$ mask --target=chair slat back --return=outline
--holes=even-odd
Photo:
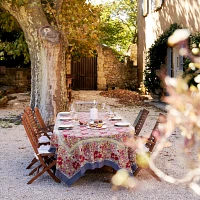
[[[158,128],[159,124],[165,122],[166,120],[166,116],[164,114],[160,113],[159,114],[159,115],[152,131],[151,134],[148,139],[147,143],[145,145],[149,150],[149,152],[152,152],[154,147],[155,147],[157,140],[155,135],[153,134],[156,132],[160,132],[160,130]]]
[[[45,122],[44,121],[38,108],[37,107],[34,109],[34,113],[39,124],[41,128],[45,128],[46,126]]]
[[[30,127],[31,128],[33,133],[34,133],[37,138],[40,138],[42,134],[46,135],[46,134],[44,131],[43,133],[38,130],[40,129],[39,125],[38,125],[32,110],[30,106],[28,106],[24,109],[24,113],[26,113],[27,120],[29,121]]]
[[[31,127],[31,122],[30,124],[29,118],[26,112],[25,111],[21,118],[22,119],[22,123],[25,129],[27,135],[36,154],[38,154],[38,152],[37,148],[39,147],[38,138],[37,139],[36,135]]]
[[[33,130],[34,132],[34,130],[38,130],[39,128],[39,127],[37,123],[32,110],[30,106],[26,106],[28,107],[25,107],[24,111],[27,115],[30,123]]]
[[[133,127],[134,125],[135,131],[135,136],[138,136],[142,128],[147,117],[149,113],[150,112],[146,109],[142,109],[142,111],[141,109],[135,121],[134,122]]]

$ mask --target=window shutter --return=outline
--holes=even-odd
[[[184,57],[180,55],[179,56],[179,69],[182,73],[183,71]],[[185,45],[183,44],[182,43],[181,48],[185,48]]]
[[[151,9],[152,11],[156,10],[156,0],[151,0]]]
[[[167,49],[167,74],[170,78],[172,74],[171,75],[172,63],[171,65],[172,61],[172,50],[169,46]]]
[[[184,58],[183,56],[179,56],[179,64],[180,62],[179,66],[180,64],[179,69],[182,73],[183,72],[183,68]]]
[[[142,14],[145,18],[147,16],[148,12],[148,0],[143,0],[142,5]]]

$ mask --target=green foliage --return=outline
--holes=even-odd
[[[18,22],[16,21],[14,17],[7,12],[0,9],[0,29],[1,27],[2,31],[7,32],[11,32],[15,30],[19,30],[20,29],[19,26]]]
[[[99,28],[100,18],[100,14],[101,8],[97,6],[94,6],[89,3],[85,3],[85,1],[79,0],[69,0],[63,2],[61,11],[57,17],[58,25],[59,29],[61,32],[63,36],[65,42],[65,46],[68,47],[69,52],[73,55],[71,56],[76,56],[78,51],[80,55],[88,56],[93,56],[93,53],[97,46],[99,42],[100,31]]]
[[[124,0],[120,1],[115,1],[111,3],[107,3],[103,8],[101,15],[101,30],[102,34],[100,40],[101,44],[107,45],[108,46],[115,50],[119,51],[121,55],[125,54],[130,44],[138,42],[137,41],[137,28],[136,24],[137,14],[137,1],[127,0]],[[120,49],[117,48],[120,47]]]
[[[12,16],[7,12],[3,10],[0,10],[0,60],[8,60],[23,59],[21,62],[25,64],[29,63],[30,61],[30,59],[28,49],[24,36],[23,32],[14,17]]]
[[[46,16],[50,24],[61,33],[63,39],[63,43],[68,53],[70,53],[73,57],[86,56],[93,56],[94,49],[96,49],[97,44],[98,46],[100,32],[99,27],[101,6],[94,6],[91,4],[81,0],[63,0],[60,10],[56,6],[56,1],[52,0],[42,0],[42,6]]]
[[[173,23],[175,24],[172,24],[168,30],[167,30],[162,34],[160,36],[149,49],[147,53],[146,62],[144,73],[145,78],[144,80],[144,84],[148,91],[154,93],[154,94],[158,94],[162,93],[163,90],[160,79],[159,78],[157,75],[157,70],[160,70],[160,66],[164,63],[165,56],[167,55],[167,51],[168,45],[167,46],[168,37],[177,29],[182,28],[177,23]]]
[[[125,89],[131,90],[132,91],[136,91],[137,87],[137,80],[130,80],[126,82],[125,85]]]
[[[186,77],[187,76],[188,83],[189,87],[192,85],[196,87],[198,83],[195,82],[194,79],[200,72],[198,68],[196,68],[193,70],[187,66],[192,62],[188,57],[187,57],[184,62],[184,66],[183,64],[184,70],[183,77]],[[200,32],[193,34],[190,35],[188,42],[188,45],[190,52],[194,46],[199,47],[200,41]]]
[[[90,4],[86,4],[85,1],[79,0],[73,0],[63,1],[60,9],[57,8],[57,2],[53,0],[41,0],[42,6],[48,21],[51,25],[61,33],[65,49],[74,56],[94,56],[94,50],[98,46],[100,32],[99,28],[100,18],[100,13],[101,9],[97,5],[96,7]],[[6,59],[6,56],[10,56],[14,59],[20,55],[20,54],[24,56],[25,63],[29,62],[29,55],[26,43],[24,38],[23,33],[19,26],[17,22],[9,13],[2,10],[0,14],[0,25],[4,32],[10,32],[14,31],[19,32],[16,34],[13,32],[16,36],[13,41],[2,40],[0,47],[0,55],[1,59]],[[25,0],[12,0],[13,5],[22,6],[28,2]]]
[[[104,7],[105,12],[101,15],[102,6],[96,6],[81,0],[65,0],[58,7],[57,1],[53,0],[42,0],[41,4],[49,23],[61,33],[64,46],[68,52],[72,54],[73,57],[86,56],[93,56],[97,45],[101,43],[111,47],[116,50],[117,45],[120,47],[119,56],[120,60],[123,60],[122,56],[132,42],[136,42],[136,29],[137,2],[130,0],[116,1],[109,6]],[[13,41],[2,40],[0,47],[0,56],[5,59],[6,56],[10,56],[14,59],[20,55],[23,55],[26,63],[29,61],[29,57],[27,47],[21,30],[16,20],[8,13],[4,11],[0,11],[0,26],[4,32],[9,32],[16,31],[16,33]],[[26,3],[31,4],[28,0],[10,0],[14,7],[17,6],[26,6]],[[35,5],[35,2],[31,3]],[[5,52],[2,52],[4,48]]]

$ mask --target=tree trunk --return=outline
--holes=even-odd
[[[30,55],[31,63],[31,100],[30,104],[32,108],[37,107],[39,108],[43,117],[46,122],[52,122],[55,118],[57,113],[62,110],[66,109],[66,75],[64,63],[66,63],[62,59],[63,52],[62,43],[59,32],[53,29],[48,23],[46,17],[38,0],[33,1],[29,0],[31,2],[21,7],[15,7],[10,4],[5,2],[0,5],[2,7],[8,11],[16,18],[25,34],[26,41],[28,45]]]

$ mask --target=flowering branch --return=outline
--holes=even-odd
[[[154,150],[153,154],[149,157],[145,152],[144,147],[145,142],[143,138],[133,138],[125,144],[130,147],[131,147],[142,155],[148,165],[155,172],[158,177],[167,182],[178,185],[179,184],[183,184],[189,186],[196,194],[200,195],[200,187],[198,184],[200,180],[200,146],[199,142],[200,138],[200,75],[198,70],[194,80],[198,86],[190,85],[188,84],[189,76],[182,77],[172,78],[165,76],[165,83],[166,89],[169,95],[164,98],[164,102],[168,103],[167,110],[167,121],[159,125],[159,131],[154,133],[157,140],[157,145]],[[196,153],[198,158],[197,162],[192,165],[187,173],[181,178],[176,178],[172,176],[165,173],[161,170],[155,165],[155,160],[163,149],[169,142],[169,138],[177,128],[184,140],[183,149],[186,156],[187,161],[191,162],[190,157]],[[189,64],[189,66],[192,70],[200,69],[200,60],[199,51],[196,46],[190,51],[188,45],[188,38],[190,34],[189,30],[183,29],[177,29],[171,37],[170,35],[168,42],[170,46],[176,45],[180,45],[180,54],[183,56],[188,57],[194,62]],[[196,144],[198,147],[197,152],[193,151]],[[136,186],[133,184],[128,187]],[[163,78],[164,74],[160,74]]]
[[[187,156],[190,149],[194,147],[195,143],[199,143],[200,133],[200,75],[197,75],[194,79],[197,84],[197,87],[192,86],[188,87],[188,77],[182,78],[183,77],[174,78],[166,77],[165,80],[166,87],[168,94],[170,95],[164,98],[165,102],[168,103],[167,123],[163,124],[165,130],[165,134],[160,140],[154,152],[149,161],[149,164],[152,170],[162,179],[170,183],[177,184],[186,184],[200,196],[200,187],[197,183],[200,179],[200,163],[198,163],[198,167],[189,171],[183,178],[178,179],[166,174],[155,166],[155,162],[154,161],[159,154],[165,146],[165,144],[175,129],[178,127],[184,140],[184,150]],[[177,29],[171,37],[170,35],[168,42],[170,46],[176,45],[180,45],[180,55],[188,57],[194,62],[188,66],[193,69],[200,68],[200,57],[198,56],[199,50],[195,47],[193,48],[191,53],[188,46],[188,38],[190,34],[189,30],[183,29]],[[200,150],[199,148],[197,154],[200,155]],[[200,161],[200,156],[198,161]]]

